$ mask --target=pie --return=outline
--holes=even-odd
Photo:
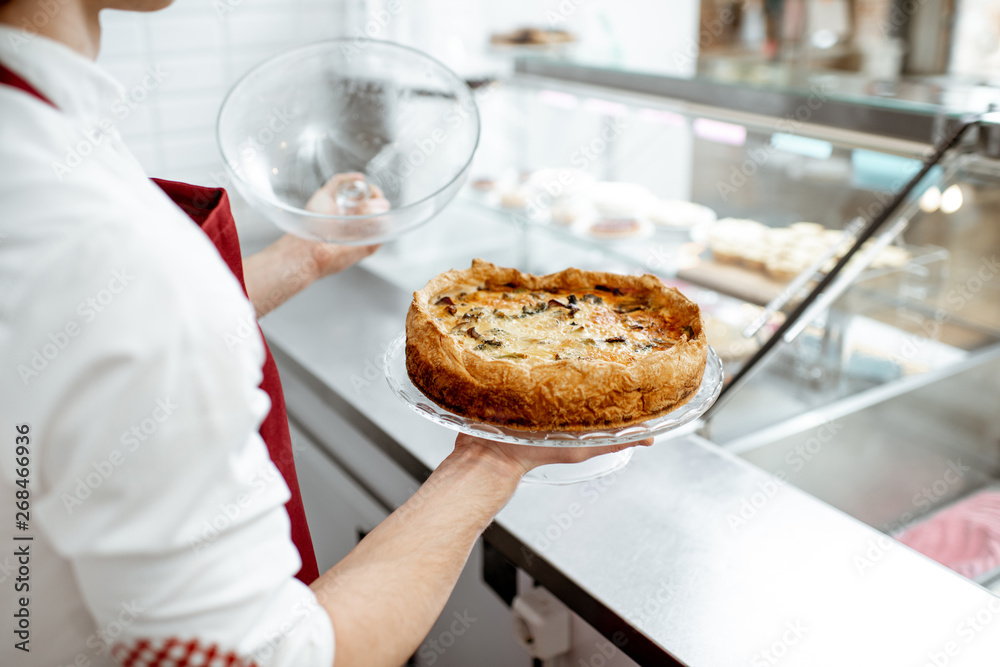
[[[652,206],[648,213],[649,219],[654,223],[665,227],[680,228],[690,228],[700,224],[710,224],[718,218],[715,211],[705,206],[681,200],[661,200]]]
[[[642,422],[668,413],[686,403],[699,389],[706,363],[707,343],[698,306],[652,275],[632,276],[572,269],[540,277],[476,260],[469,269],[448,271],[437,276],[414,295],[406,320],[406,369],[413,384],[442,408],[478,421],[525,430],[572,431],[619,427]]]
[[[588,230],[591,235],[604,238],[626,238],[636,236],[642,234],[644,230],[642,223],[637,218],[620,217],[615,218],[603,218],[598,220],[591,224]]]
[[[501,45],[544,45],[557,44],[576,41],[573,35],[563,30],[525,27],[506,33],[497,33],[492,35],[490,39],[491,43]]]

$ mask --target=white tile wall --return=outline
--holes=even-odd
[[[223,97],[235,80],[259,62],[291,47],[343,34],[344,0],[177,0],[164,11],[146,14],[111,11],[102,12],[102,48],[98,61],[129,88],[140,85],[148,67],[158,67],[167,74],[165,81],[149,93],[118,126],[122,136],[150,175],[212,186],[212,175],[222,167],[214,136],[215,120]]]

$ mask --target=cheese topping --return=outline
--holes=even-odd
[[[430,310],[444,332],[451,334],[461,346],[491,358],[532,361],[555,361],[567,359],[589,359],[611,361],[627,364],[654,351],[668,349],[684,338],[694,337],[691,329],[671,320],[670,314],[651,309],[644,296],[602,286],[575,292],[533,291],[511,286],[479,287],[476,291],[444,293],[431,300]]]

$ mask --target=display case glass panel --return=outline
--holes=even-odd
[[[790,291],[789,282],[847,228],[880,214],[920,168],[928,146],[723,110],[529,77],[501,82],[480,93],[484,135],[464,194],[440,219],[371,259],[370,269],[411,290],[438,271],[465,265],[474,256],[539,274],[571,267],[657,275],[701,305],[709,341],[722,357],[731,380],[816,281]],[[1000,476],[1000,427],[994,415],[1000,380],[995,370],[1000,353],[1000,227],[1000,163],[977,153],[974,134],[924,177],[859,254],[863,262],[843,268],[848,287],[811,315],[712,410],[701,430],[711,441],[985,585],[994,585],[1000,572],[981,550],[1000,549],[1000,532],[989,525],[973,527],[984,539],[959,551],[958,560],[935,540],[992,502],[993,485]],[[743,334],[771,299],[783,294],[791,298],[753,337]],[[837,255],[820,263],[820,277]]]

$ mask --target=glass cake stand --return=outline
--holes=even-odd
[[[438,405],[423,394],[410,380],[405,367],[405,332],[389,344],[384,359],[384,371],[390,388],[403,402],[420,415],[446,428],[489,440],[525,445],[548,447],[588,447],[628,443],[659,435],[677,429],[702,415],[717,399],[722,387],[724,375],[721,361],[713,349],[709,347],[706,367],[701,385],[694,397],[683,406],[665,415],[641,423],[619,428],[584,431],[529,431],[488,424],[458,415]],[[555,484],[569,484],[596,478],[623,468],[629,463],[633,449],[628,449],[621,452],[599,456],[582,463],[570,464],[553,464],[540,467],[526,474],[525,481]]]

